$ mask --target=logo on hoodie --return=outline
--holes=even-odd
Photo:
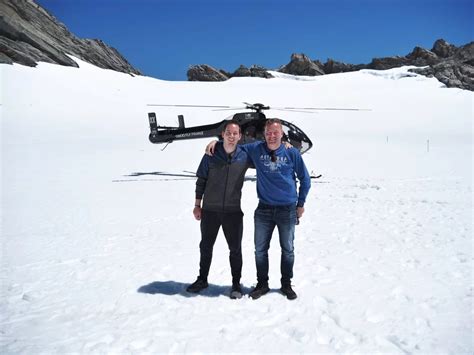
[[[284,165],[285,167],[288,163],[288,158],[285,156],[275,156],[276,160],[273,162],[270,155],[266,154],[262,154],[261,156],[260,154],[260,160],[263,165],[267,168],[267,172],[279,172]]]

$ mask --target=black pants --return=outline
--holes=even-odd
[[[200,254],[200,270],[199,274],[202,279],[207,279],[212,259],[213,248],[221,225],[230,251],[229,257],[233,283],[239,283],[241,278],[242,262],[241,244],[243,232],[243,215],[242,211],[226,213],[203,210],[201,216],[201,231]]]

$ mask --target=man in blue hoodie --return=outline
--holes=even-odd
[[[187,288],[188,292],[196,293],[209,286],[207,279],[212,259],[213,247],[221,225],[230,251],[229,257],[232,277],[232,288],[230,297],[234,299],[243,297],[240,282],[242,266],[241,244],[243,231],[243,214],[241,210],[241,192],[246,171],[250,165],[250,161],[246,152],[241,149],[238,143],[241,138],[241,130],[238,122],[230,121],[225,124],[222,134],[223,142],[218,143],[215,148],[215,152],[213,156],[204,155],[197,171],[197,178],[195,196],[195,206],[193,212],[195,219],[201,221],[200,264],[199,275],[196,281]]]
[[[274,228],[278,228],[281,251],[281,292],[291,300],[298,297],[291,286],[291,280],[293,276],[294,254],[294,244],[295,226],[299,218],[303,217],[305,200],[311,185],[310,176],[299,152],[296,148],[286,149],[282,141],[284,135],[281,123],[278,119],[270,119],[266,122],[264,134],[266,142],[258,142],[242,146],[247,151],[257,170],[257,191],[259,203],[254,215],[255,227],[255,254],[257,273],[257,285],[250,293],[250,297],[257,299],[269,291],[268,282],[268,251]],[[298,178],[300,185],[297,192],[296,177]]]
[[[255,232],[254,236],[255,248],[255,256],[257,272],[257,285],[249,294],[254,300],[269,292],[268,279],[268,273],[269,269],[268,254],[270,243],[274,229],[278,228],[281,251],[281,286],[280,290],[290,301],[298,297],[290,284],[293,276],[294,256],[294,243],[295,226],[299,218],[303,217],[305,200],[311,185],[311,179],[299,151],[295,148],[286,149],[282,141],[284,134],[281,122],[277,119],[268,119],[264,130],[265,140],[243,145],[242,149],[247,152],[257,171],[257,194],[260,202],[254,214]],[[297,192],[296,178],[298,178],[300,185]],[[211,143],[207,149],[212,153]]]

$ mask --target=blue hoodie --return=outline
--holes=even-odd
[[[242,149],[248,153],[257,171],[257,192],[260,202],[270,205],[280,206],[284,205],[295,204],[299,206],[303,206],[311,185],[311,179],[300,153],[296,148],[287,149],[283,144],[274,151],[275,158],[275,162],[272,162],[272,153],[268,148],[265,142],[260,141],[242,145]],[[299,191],[297,194],[296,176],[300,183]]]

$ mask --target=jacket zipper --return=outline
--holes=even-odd
[[[231,161],[232,158],[227,157],[226,172],[226,176],[224,192],[223,197],[222,206],[222,210],[224,213],[225,209],[225,204],[227,188],[228,179],[230,167]]]

